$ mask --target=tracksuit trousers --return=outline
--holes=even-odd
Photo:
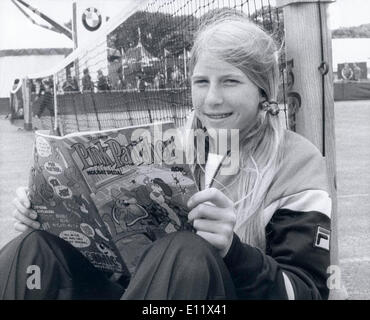
[[[144,299],[153,300],[195,300],[236,299],[234,284],[222,259],[213,247],[200,237],[190,232],[175,232],[155,241],[145,250],[131,279],[112,281],[110,275],[95,268],[80,252],[67,242],[55,236],[44,231],[32,230],[22,234],[7,244],[0,252],[0,299],[15,300],[61,299],[66,300],[118,299],[131,300],[140,300]]]

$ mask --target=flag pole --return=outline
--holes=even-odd
[[[165,67],[165,81],[166,85],[168,83],[167,68],[167,51],[164,47],[164,53],[165,61],[164,59],[165,64],[164,69]]]
[[[185,46],[184,49],[183,57],[184,61],[184,78],[187,79],[187,52]]]

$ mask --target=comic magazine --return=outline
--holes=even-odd
[[[193,230],[187,222],[187,202],[198,189],[189,166],[185,164],[185,154],[180,146],[178,133],[172,122],[95,132],[87,132],[71,134],[61,137],[48,135],[45,131],[36,131],[34,149],[34,165],[31,170],[29,185],[31,203],[38,216],[42,229],[52,233],[69,242],[75,247],[98,268],[108,271],[132,274],[142,252],[151,242],[168,233],[180,230]]]

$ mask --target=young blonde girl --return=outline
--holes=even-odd
[[[294,133],[284,130],[277,115],[279,110],[276,102],[278,86],[278,51],[273,39],[241,13],[230,10],[221,10],[205,20],[196,36],[191,55],[192,97],[195,113],[191,115],[187,128],[200,129],[207,134],[213,130],[217,133],[239,130],[239,166],[232,175],[222,170],[229,163],[234,154],[232,149],[221,152],[217,148],[217,142],[209,134],[204,163],[198,161],[194,167],[194,175],[201,190],[189,200],[189,221],[193,223],[196,233],[184,232],[175,232],[153,242],[143,254],[127,289],[116,290],[111,280],[102,281],[103,277],[90,270],[91,278],[82,285],[77,271],[70,277],[69,285],[79,298],[92,298],[80,292],[95,288],[93,298],[110,297],[128,299],[327,299],[326,270],[329,265],[330,225],[331,202],[328,191],[324,160],[316,148],[308,141]],[[12,256],[17,249],[20,264],[34,263],[38,256],[29,254],[35,243],[43,247],[61,247],[60,241],[40,231],[28,231],[21,236],[22,242],[12,243],[0,254],[0,258]],[[57,263],[50,249],[47,254],[48,262],[54,264],[60,279],[64,274],[61,270],[79,270],[85,263],[82,258],[71,266],[70,256],[77,256],[73,248],[63,248]],[[17,227],[22,230],[34,223],[24,189],[19,189],[15,200]],[[4,291],[8,297],[15,297],[21,290],[23,298],[33,297],[31,292],[13,286]],[[21,277],[16,269],[9,268],[8,274]],[[201,159],[199,148],[195,148],[195,159]],[[43,297],[58,298],[58,294],[50,295],[46,291]],[[61,284],[49,282],[49,286],[59,289]],[[53,275],[48,274],[49,279],[53,279]]]

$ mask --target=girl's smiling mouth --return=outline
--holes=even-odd
[[[203,114],[209,118],[214,119],[223,119],[229,117],[234,113],[232,112],[228,112],[230,113],[219,113],[211,114],[205,113]]]

